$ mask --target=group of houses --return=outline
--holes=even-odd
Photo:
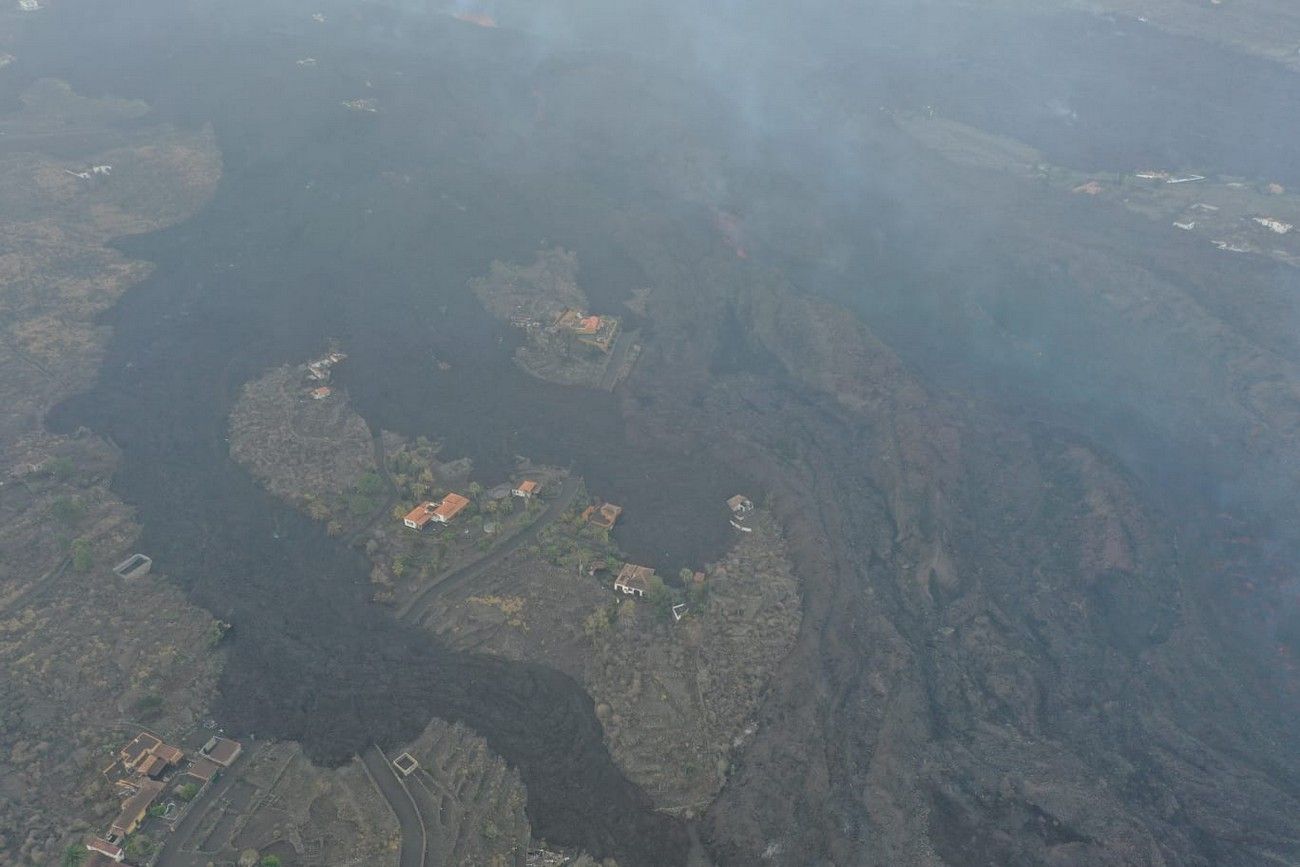
[[[404,516],[403,523],[409,529],[421,531],[432,524],[449,524],[463,511],[469,506],[471,501],[467,497],[455,492],[449,492],[438,502],[427,501],[419,504]],[[540,493],[541,487],[538,481],[525,478],[510,489],[510,494],[526,501],[531,500]]]
[[[211,737],[195,756],[190,757],[179,747],[169,744],[150,732],[141,731],[116,754],[112,763],[102,770],[121,799],[120,809],[105,834],[92,837],[85,845],[91,857],[89,864],[126,861],[126,839],[135,832],[156,807],[169,787],[178,790],[188,785],[194,787],[190,798],[197,797],[220,772],[234,763],[242,752],[242,744],[224,737]]]

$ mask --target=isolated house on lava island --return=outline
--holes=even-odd
[[[560,332],[569,334],[580,343],[597,349],[606,353],[610,352],[618,332],[619,322],[616,317],[587,314],[571,308],[567,308],[558,314],[554,322],[554,327]]]
[[[733,527],[744,532],[751,532],[752,528],[746,526],[745,522],[748,516],[753,512],[754,506],[750,500],[742,495],[738,494],[727,500],[727,505],[732,514],[730,522]]]
[[[644,597],[650,588],[652,579],[655,575],[654,569],[629,563],[624,565],[620,571],[614,583],[614,589],[626,595]]]
[[[404,517],[403,522],[406,527],[416,530],[422,530],[431,523],[447,524],[469,505],[470,501],[462,495],[453,492],[446,494],[440,503],[424,502],[413,509]]]

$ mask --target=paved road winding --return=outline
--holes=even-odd
[[[389,804],[397,818],[401,835],[401,845],[399,867],[425,867],[427,847],[427,833],[423,818],[415,801],[396,773],[387,757],[379,747],[372,745],[362,754],[361,759],[371,779]]]

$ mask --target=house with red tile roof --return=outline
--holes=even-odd
[[[94,837],[85,844],[87,849],[91,853],[97,853],[105,857],[111,861],[119,863],[123,861],[126,856],[122,847],[98,837]]]
[[[146,815],[148,810],[164,789],[164,783],[153,780],[146,780],[141,783],[139,790],[124,802],[116,819],[110,824],[109,835],[115,842],[125,838],[136,830]]]
[[[470,504],[470,500],[462,495],[453,492],[447,494],[432,512],[432,520],[444,524],[448,523],[453,519]]]
[[[408,528],[416,530],[422,530],[434,520],[433,516],[434,510],[438,507],[432,502],[425,502],[418,505],[403,518],[404,525]]]

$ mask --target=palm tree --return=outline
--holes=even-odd
[[[63,852],[61,860],[61,867],[79,867],[86,860],[88,853],[86,846],[82,844],[77,843],[67,846]]]

